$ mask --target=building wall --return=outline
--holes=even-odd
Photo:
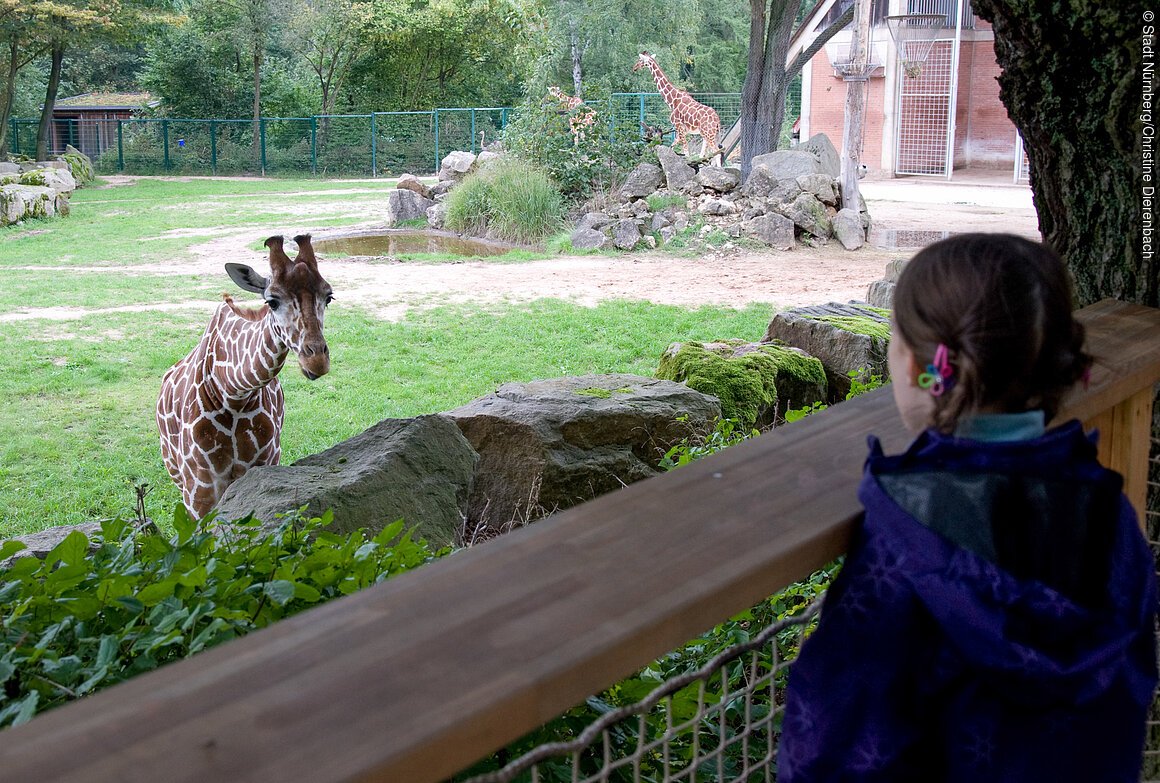
[[[986,21],[977,20],[976,30],[963,30],[960,51],[954,154],[954,167],[1006,168],[1014,165],[1015,128],[999,98],[999,87],[996,80],[1001,70],[995,59],[992,32]],[[844,121],[845,83],[835,75],[824,50],[810,62],[808,131],[810,135],[823,131],[840,148]],[[863,147],[863,161],[871,171],[883,171],[884,148],[893,149],[893,139],[883,139],[883,123],[887,112],[894,113],[897,98],[893,89],[887,94],[886,85],[889,80],[871,77]]]

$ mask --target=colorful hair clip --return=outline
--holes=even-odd
[[[949,362],[948,355],[948,350],[945,344],[940,343],[937,348],[932,363],[927,365],[926,371],[918,376],[917,383],[919,387],[930,392],[935,397],[941,396],[952,384],[953,368]]]

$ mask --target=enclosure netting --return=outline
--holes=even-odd
[[[784,690],[789,668],[804,637],[814,625],[824,596],[818,596],[798,613],[763,628],[744,642],[726,649],[695,670],[665,681],[636,703],[610,710],[578,731],[572,741],[540,744],[495,771],[455,779],[464,783],[549,783],[605,783],[624,781],[655,783],[690,783],[714,781],[775,781],[777,744],[784,707]],[[1154,404],[1145,528],[1155,556],[1160,563],[1160,437],[1160,404]],[[1160,781],[1160,702],[1154,701],[1148,722],[1141,781]],[[692,689],[696,696],[683,708],[676,696]]]
[[[695,670],[666,680],[638,702],[608,711],[582,729],[572,741],[541,744],[496,771],[460,779],[467,783],[490,783],[568,781],[572,783],[605,783],[615,781],[646,781],[658,783],[695,783],[699,781],[770,781],[775,779],[777,738],[780,730],[788,666],[808,629],[814,624],[824,596],[819,596],[795,614],[767,626],[747,641],[726,649]]]

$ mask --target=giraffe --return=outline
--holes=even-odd
[[[277,377],[291,349],[296,353],[301,372],[312,381],[330,371],[329,350],[323,334],[324,310],[333,298],[332,288],[319,273],[309,234],[294,237],[299,255],[292,261],[283,250],[283,236],[267,238],[271,276],[267,279],[245,264],[226,263],[226,273],[241,289],[262,295],[266,303],[258,309],[238,307],[227,293],[214,313],[198,345],[164,374],[156,410],[163,461],[182,494],[183,504],[198,519],[212,511],[228,486],[252,467],[278,464],[285,398]]]
[[[594,124],[597,115],[592,109],[584,108],[583,98],[570,96],[563,93],[557,86],[553,85],[548,88],[548,92],[551,96],[562,104],[569,115],[569,124],[575,147],[586,137],[586,129]],[[581,111],[575,111],[580,107]]]
[[[677,87],[666,77],[653,56],[646,51],[642,51],[632,69],[636,71],[643,67],[650,68],[659,92],[671,110],[670,121],[674,127],[677,135],[673,147],[684,145],[687,154],[689,150],[687,134],[700,135],[702,139],[701,158],[710,150],[714,150],[713,161],[717,161],[722,151],[717,142],[721,129],[720,118],[715,110],[696,101],[685,91]]]

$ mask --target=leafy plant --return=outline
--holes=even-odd
[[[563,216],[563,200],[560,191],[542,169],[518,159],[508,158],[497,161],[470,175],[447,196],[446,226],[457,231],[488,235],[507,240],[523,242],[538,242],[560,228]]]
[[[107,521],[93,541],[76,530],[43,557],[19,556],[0,575],[0,727],[23,723],[45,710],[255,630],[321,602],[345,595],[427,562],[437,556],[422,539],[414,540],[400,519],[373,536],[360,531],[343,536],[324,530],[331,520],[329,512],[320,518],[284,517],[273,531],[263,532],[259,522],[249,518],[215,531],[207,524],[194,522],[179,505],[173,518],[174,536],[143,535],[123,520]],[[0,544],[0,563],[18,553],[25,545],[14,540]]]

